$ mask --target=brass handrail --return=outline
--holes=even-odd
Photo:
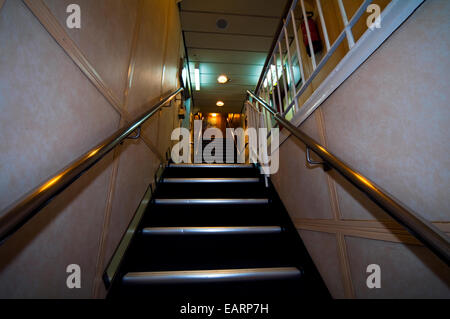
[[[184,88],[180,88],[170,94],[159,102],[149,110],[140,115],[127,126],[118,130],[99,144],[74,161],[49,179],[28,193],[16,202],[4,210],[0,215],[0,244],[2,243],[44,207],[56,196],[82,175],[86,171],[122,142],[167,103],[173,100]]]
[[[347,164],[338,158],[317,142],[299,129],[271,108],[264,100],[257,96],[247,89],[247,93],[262,105],[275,119],[280,124],[312,150],[327,163],[366,195],[393,218],[402,225],[415,237],[431,250],[448,265],[450,265],[450,242],[448,236],[422,217],[408,209],[402,204],[370,180],[352,168]]]

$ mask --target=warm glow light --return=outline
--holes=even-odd
[[[224,106],[224,102],[222,101],[217,101],[216,105],[220,107]]]
[[[197,65],[196,68],[194,70],[195,83],[196,87],[196,91],[199,91],[200,89],[200,73],[199,68]]]
[[[217,80],[220,84],[223,84],[228,82],[228,77],[225,75],[220,75]]]
[[[212,117],[216,117],[218,115],[216,113],[212,113],[210,114]]]

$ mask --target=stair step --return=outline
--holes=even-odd
[[[275,267],[295,266],[291,253],[293,248],[289,242],[286,232],[260,234],[256,233],[232,235],[224,233],[218,233],[213,235],[200,233],[193,235],[162,236],[154,235],[147,236],[143,235],[136,236],[133,247],[129,251],[128,258],[124,265],[126,272],[195,270],[210,269],[244,268]]]
[[[148,272],[131,272],[126,274],[122,279],[123,285],[140,285],[163,284],[169,284],[217,282],[229,282],[269,280],[282,280],[300,278],[301,272],[298,268],[292,267],[278,267],[276,268],[258,268],[236,269],[201,270],[166,271]]]
[[[237,198],[266,198],[268,194],[263,182],[253,182],[249,184],[246,179],[242,182],[235,182],[231,181],[225,182],[214,182],[213,180],[210,182],[200,182],[186,183],[178,182],[180,183],[172,182],[159,184],[157,189],[154,194],[154,198],[226,198],[230,199]]]
[[[212,177],[223,178],[235,178],[260,177],[261,175],[259,170],[254,166],[250,164],[227,164],[171,164],[165,169],[163,177],[168,178],[168,177],[181,178],[185,177],[200,178],[208,178]]]
[[[282,231],[281,227],[277,226],[248,226],[244,227],[147,227],[142,230],[142,234],[147,236],[152,235],[218,235],[230,234],[231,235],[266,234],[280,233]]]
[[[245,205],[258,204],[269,204],[269,198],[198,198],[194,199],[190,198],[155,198],[155,204],[166,205],[166,204],[173,205],[209,205],[213,204],[220,205],[240,205],[247,204]]]
[[[230,164],[225,163],[221,164],[215,164],[195,163],[180,163],[178,164],[172,163],[168,165],[170,166],[168,167],[181,168],[254,168],[254,164],[234,164],[230,163]]]
[[[163,181],[165,183],[256,183],[260,181],[260,179],[258,178],[164,178]]]
[[[186,227],[212,226],[263,226],[280,225],[281,221],[278,214],[270,209],[270,205],[253,205],[250,207],[247,205],[201,205],[187,206],[180,209],[180,205],[153,205],[145,214],[142,222],[142,226],[147,227],[164,227],[171,226]]]

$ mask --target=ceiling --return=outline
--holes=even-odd
[[[204,112],[240,112],[246,96],[246,90],[255,88],[269,51],[286,5],[287,0],[182,0],[180,4],[181,23],[190,64],[191,79],[193,83],[195,109]],[[194,70],[197,62],[200,70],[200,91],[195,91],[195,83]],[[216,79],[222,74],[227,75],[230,80],[227,84],[219,84]],[[216,25],[220,19],[226,20],[227,25],[225,29],[220,28]],[[219,99],[226,104],[222,107],[215,106]]]

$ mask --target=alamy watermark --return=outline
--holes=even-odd
[[[81,268],[79,265],[75,264],[71,264],[66,267],[66,272],[70,274],[69,275],[66,280],[66,284],[69,289],[72,289],[77,288],[77,289],[81,288]]]
[[[223,135],[221,130],[217,128],[208,128],[203,132],[201,120],[194,120],[194,135],[193,149],[191,148],[192,144],[190,140],[190,131],[185,128],[178,128],[174,129],[171,135],[171,139],[179,141],[172,149],[171,154],[172,160],[176,163],[192,163],[192,156],[194,163],[206,163],[210,164],[215,163],[245,163],[245,137],[248,136],[248,154],[250,163],[260,163],[262,172],[267,175],[277,173],[279,166],[279,159],[277,149],[279,142],[279,128],[272,128],[270,131],[270,156],[268,153],[268,147],[267,142],[268,130],[264,128],[255,129],[250,127],[245,131],[241,128],[234,129],[230,128],[226,128],[226,144],[222,143],[223,139]],[[204,148],[203,141],[210,141]],[[233,146],[235,142],[234,137],[236,137],[236,147]]]
[[[67,17],[66,24],[69,29],[75,29],[73,28],[81,29],[81,9],[80,5],[76,4],[69,4],[66,9],[66,13],[70,13],[71,14]],[[370,4],[367,8],[366,12],[371,13],[368,17],[366,21],[368,27],[372,30],[381,28],[381,9],[379,5],[375,4]]]
[[[367,266],[366,271],[366,272],[371,274],[366,278],[366,284],[369,289],[377,288],[381,288],[381,267],[377,264],[371,264]]]
[[[79,5],[77,4],[69,4],[66,9],[66,13],[70,13],[66,20],[66,24],[69,29],[75,29],[73,28],[80,29],[81,27],[81,9]]]
[[[366,21],[367,25],[368,28],[372,30],[381,28],[381,9],[379,5],[375,4],[370,4],[367,8],[367,13],[371,13],[368,17]]]

